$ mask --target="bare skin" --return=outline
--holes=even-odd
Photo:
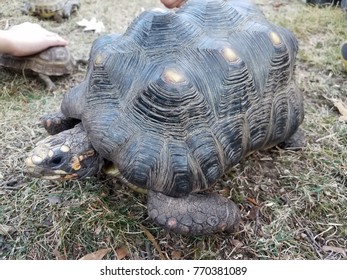
[[[67,45],[67,41],[61,37],[57,34],[49,31],[37,24],[27,22],[14,26],[7,30],[0,30],[0,53],[4,53],[9,54],[15,56],[25,56],[37,53],[46,49],[53,46],[63,46]]]
[[[187,1],[185,0],[161,0],[162,4],[168,8],[177,8],[179,7]]]

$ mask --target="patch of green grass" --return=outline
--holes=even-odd
[[[269,17],[276,23],[289,29],[297,36],[299,43],[298,63],[303,63],[312,68],[318,68],[324,71],[331,71],[335,74],[341,73],[342,67],[340,61],[340,47],[343,42],[347,40],[346,34],[347,26],[347,15],[338,7],[332,7],[320,8],[316,6],[306,6],[298,1],[285,6],[274,13],[273,11],[267,13]],[[290,17],[283,16],[283,12],[291,13]]]

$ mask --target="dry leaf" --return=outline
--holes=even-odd
[[[121,260],[125,258],[125,257],[129,255],[129,251],[128,251],[127,247],[124,246],[119,248],[116,251],[117,258],[115,259],[120,260]]]
[[[231,242],[235,247],[237,249],[241,248],[243,245],[244,244],[240,241],[236,239],[233,239]]]
[[[248,217],[251,220],[258,220],[259,216],[259,207],[255,206],[252,206],[249,212]]]
[[[56,260],[66,260],[66,257],[61,254],[56,248],[54,251],[53,249],[53,253],[56,258]]]
[[[13,226],[3,225],[5,224],[0,224],[0,235],[8,235],[16,231],[16,230]]]
[[[230,194],[230,188],[228,187],[223,187],[223,189],[218,192],[224,197],[228,197]]]
[[[334,105],[338,110],[341,115],[339,119],[339,120],[343,122],[347,122],[347,108],[345,104],[340,100],[333,99],[335,100],[332,100]]]
[[[99,226],[99,227],[94,230],[96,231],[94,231],[96,235],[99,235],[102,231],[103,230],[101,226]]]
[[[105,29],[105,28],[104,24],[100,21],[96,21],[96,19],[94,16],[91,20],[83,19],[81,21],[77,22],[77,25],[80,26],[84,27],[83,31],[95,31],[96,33],[100,33],[104,31]]]
[[[82,260],[101,260],[107,253],[111,251],[111,249],[101,249],[97,251],[86,255],[79,259]]]
[[[171,253],[172,259],[173,260],[180,260],[181,259],[181,255],[182,255],[180,251],[174,251]]]
[[[281,2],[276,2],[271,5],[275,8],[278,8],[283,5],[285,4]]]
[[[327,97],[328,96],[322,96],[326,99],[332,102],[341,115],[339,119],[339,120],[343,122],[347,122],[347,107],[341,100]]]
[[[246,200],[252,204],[256,206],[260,206],[258,202],[254,199],[249,197],[246,197]]]
[[[343,248],[342,248],[331,246],[324,245],[323,247],[322,245],[322,250],[326,252],[330,252],[329,251],[342,254],[345,258],[346,256],[346,250]]]

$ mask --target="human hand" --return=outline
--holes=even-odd
[[[14,26],[8,30],[0,31],[0,52],[10,54],[16,56],[24,56],[34,54],[53,46],[65,46],[68,42],[57,34],[49,31],[37,24],[26,22],[21,24]]]
[[[185,0],[161,0],[162,4],[163,4],[168,8],[177,8],[179,7],[187,1]]]

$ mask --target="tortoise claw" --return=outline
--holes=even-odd
[[[65,130],[67,130],[74,127],[76,124],[80,122],[80,120],[69,118],[64,115],[60,112],[59,113],[53,114],[48,114],[43,116],[40,120],[42,125],[45,129],[50,135],[54,135],[59,133]]]

